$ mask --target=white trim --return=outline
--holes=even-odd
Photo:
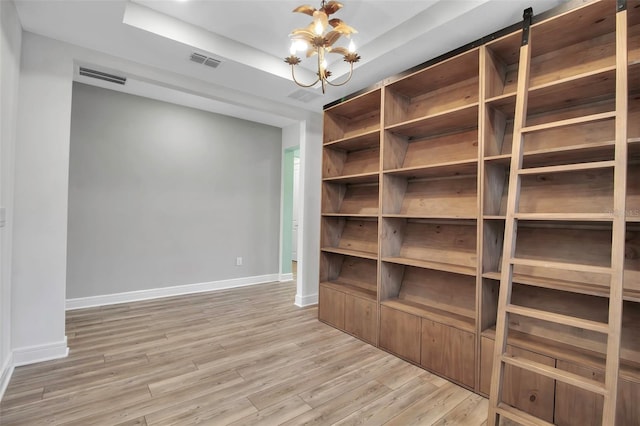
[[[279,274],[270,274],[265,275],[239,278],[209,282],[166,287],[112,294],[71,299],[67,299],[66,304],[66,309],[68,310],[138,301],[195,293],[253,285],[277,281],[279,280]]]
[[[293,280],[293,273],[286,273],[284,274],[279,274],[279,280],[280,282],[291,281]]]
[[[13,349],[13,365],[14,367],[25,365],[56,359],[63,358],[67,356],[69,352],[66,335],[63,341],[54,343],[19,348]]]
[[[13,354],[10,352],[8,357],[0,372],[0,401],[1,401],[7,388],[11,378],[14,370],[13,359]]]
[[[301,307],[305,307],[318,304],[318,293],[314,294],[301,296],[300,294],[296,294],[295,299],[295,305]]]

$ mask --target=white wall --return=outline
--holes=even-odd
[[[13,216],[13,194],[14,172],[13,157],[15,147],[19,78],[22,34],[22,30],[13,1],[0,1],[0,153],[0,206],[5,208],[6,219],[3,227],[0,228],[0,398],[1,398],[12,372],[11,328],[11,267]]]
[[[264,281],[277,280],[280,204],[281,129],[274,127],[74,82],[72,97],[67,274],[67,299],[72,299],[250,277]],[[236,266],[236,256],[243,256],[243,265]]]
[[[25,32],[23,36],[15,160],[15,187],[12,298],[12,343],[15,363],[19,364],[66,355],[65,309],[67,208],[69,157],[69,132],[73,63],[67,51],[59,45]]]
[[[22,38],[22,66],[20,81],[15,160],[15,176],[13,262],[11,312],[11,326],[14,361],[19,364],[63,356],[67,353],[64,326],[66,271],[68,179],[69,163],[69,136],[73,69],[74,61],[120,71],[128,76],[138,78],[146,82],[174,88],[218,100],[227,99],[236,105],[242,105],[283,115],[305,123],[304,131],[300,131],[301,159],[301,183],[305,196],[302,207],[304,240],[300,254],[299,287],[296,299],[297,304],[307,304],[317,299],[319,250],[319,235],[321,144],[321,115],[259,99],[199,80],[188,79],[178,75],[25,32]]]

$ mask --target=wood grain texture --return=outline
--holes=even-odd
[[[287,282],[71,311],[66,314],[70,353],[67,358],[17,368],[0,406],[0,422],[3,426],[24,425],[178,425],[201,424],[215,425],[344,424],[381,424],[398,418],[399,423],[429,425],[443,418],[467,418],[470,425],[480,425],[485,419],[472,415],[479,406],[486,408],[486,400],[479,400],[471,393],[400,359],[319,322],[316,308],[299,309],[292,304],[296,286]],[[432,422],[420,422],[427,412]],[[433,411],[441,404],[447,404],[442,411]]]

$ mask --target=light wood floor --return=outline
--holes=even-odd
[[[314,424],[321,425],[482,425],[486,417],[487,400],[317,321],[317,308],[300,309],[292,305],[296,286],[289,282],[260,285],[238,289],[72,311],[67,313],[67,333],[71,355],[65,359],[16,368],[1,405],[0,424],[4,426],[52,424],[97,425],[233,424],[286,425]]]

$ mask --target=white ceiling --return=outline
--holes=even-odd
[[[288,96],[300,88],[291,81],[289,67],[282,59],[289,54],[289,32],[295,28],[307,26],[311,19],[308,15],[290,13],[294,8],[306,3],[319,8],[319,0],[72,0],[14,0],[24,29],[28,31],[182,76],[187,79],[196,79],[254,97],[260,101],[286,105],[290,109],[301,109],[318,112],[326,104],[521,20],[523,9],[532,6],[536,15],[569,0],[341,0],[345,7],[334,15],[359,30],[354,39],[362,59],[357,65],[351,82],[340,88],[329,87],[323,96],[319,89],[306,89],[318,95],[311,102],[300,102]],[[180,93],[179,87],[168,89],[149,81],[139,82],[131,78],[125,87],[115,89],[219,112],[280,126],[290,124],[292,118],[263,111],[255,112],[250,105],[240,105],[229,98],[230,104],[191,93]],[[216,69],[192,63],[188,58],[193,51],[220,59],[223,63]],[[349,69],[338,54],[329,67],[337,81],[343,79]],[[307,81],[314,78],[312,60],[304,60],[306,68],[300,67],[300,79]],[[92,83],[89,79],[77,77],[78,81]],[[112,87],[107,83],[99,83],[103,87]]]

